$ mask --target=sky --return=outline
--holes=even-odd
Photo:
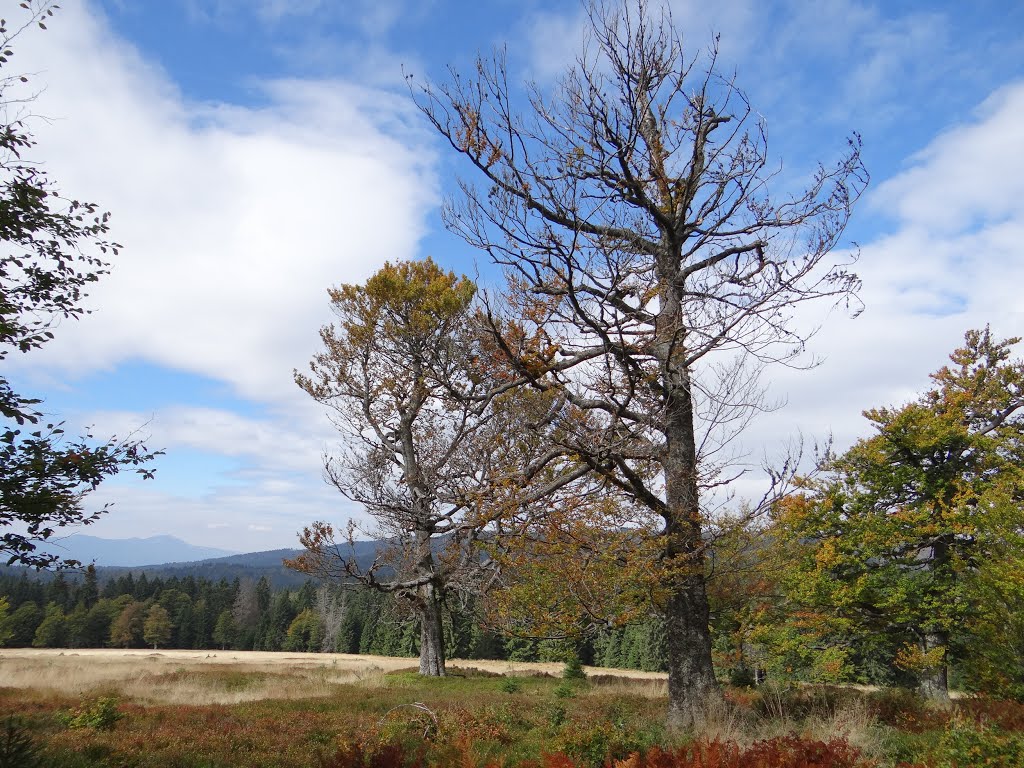
[[[424,81],[471,69],[475,55],[506,47],[512,79],[549,87],[580,50],[585,18],[577,1],[480,0],[64,0],[45,30],[25,29],[5,72],[28,74],[26,117],[38,143],[35,153],[67,196],[96,202],[112,213],[112,238],[125,246],[85,303],[94,313],[56,327],[56,339],[39,352],[7,358],[4,371],[19,392],[35,394],[75,432],[90,428],[98,436],[135,434],[163,451],[151,482],[127,473],[105,482],[87,504],[115,506],[88,533],[113,539],[168,534],[192,543],[242,552],[297,546],[297,531],[314,520],[364,518],[321,478],[322,455],[337,443],[326,417],[291,379],[317,349],[319,327],[331,319],[326,288],[363,281],[385,262],[430,256],[448,268],[496,281],[495,271],[441,226],[440,204],[466,169],[431,131],[411,103],[403,75]],[[770,156],[792,175],[837,159],[852,131],[862,136],[871,185],[856,207],[843,248],[859,248],[862,314],[821,310],[799,321],[820,328],[809,347],[822,361],[813,370],[770,373],[770,395],[786,405],[754,423],[744,442],[753,462],[801,434],[810,443],[832,437],[839,449],[870,433],[863,409],[908,402],[971,329],[989,325],[1000,338],[1024,331],[1024,5],[1015,0],[878,0],[721,0],[666,0],[686,45],[696,52],[721,35],[719,67],[732,72],[767,125]],[[26,16],[16,0],[0,0],[9,27]]]

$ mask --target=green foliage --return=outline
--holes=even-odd
[[[6,596],[0,596],[0,647],[6,645],[13,635],[13,630],[11,626],[10,607],[10,603]]]
[[[233,613],[231,609],[225,608],[218,616],[212,635],[213,641],[219,645],[223,650],[234,644],[236,637],[238,633],[238,629],[235,623]]]
[[[573,759],[577,765],[598,768],[616,760],[627,759],[631,754],[648,752],[663,735],[660,727],[649,723],[642,725],[634,721],[627,723],[621,720],[614,721],[598,718],[584,721],[575,719],[565,723],[552,741],[552,751],[558,751]]]
[[[563,682],[554,689],[553,694],[556,698],[562,699],[575,697],[577,693],[577,688],[572,684],[567,682]]]
[[[567,718],[567,710],[566,705],[560,702],[556,702],[548,708],[548,724],[553,728],[557,728],[563,725]]]
[[[934,387],[909,405],[865,412],[878,433],[824,463],[824,477],[778,508],[778,532],[789,547],[793,562],[783,583],[791,603],[779,636],[789,635],[793,652],[803,638],[805,651],[825,647],[832,656],[826,667],[838,680],[850,677],[852,638],[871,644],[883,636],[888,645],[875,645],[889,664],[926,682],[938,679],[951,661],[969,664],[977,671],[974,680],[981,689],[1008,692],[1024,678],[1020,612],[1024,607],[1024,536],[1020,527],[1020,499],[1024,491],[1024,362],[1010,360],[1010,348],[1017,340],[996,341],[987,330],[967,332],[964,346],[951,355],[952,364],[933,374]]]
[[[993,725],[955,720],[943,734],[933,759],[937,768],[999,768],[1024,765],[1024,734],[1007,732]]]
[[[66,618],[60,606],[55,603],[49,603],[43,619],[36,630],[31,644],[35,647],[64,647],[67,639],[66,624]]]
[[[11,633],[8,639],[9,644],[16,647],[22,647],[31,645],[38,627],[43,620],[44,614],[37,603],[31,601],[23,603],[12,612],[7,621],[7,625]]]
[[[284,644],[284,650],[316,652],[320,650],[322,641],[323,629],[320,617],[311,608],[307,608],[298,614],[289,626]]]
[[[563,680],[581,681],[586,679],[586,674],[578,653],[574,651],[570,655],[565,664],[562,674]]]
[[[0,734],[0,768],[36,768],[43,765],[39,747],[34,741],[28,731],[20,720],[13,717],[8,717]]]
[[[143,626],[143,638],[148,645],[152,645],[154,649],[164,645],[169,641],[172,633],[172,625],[169,613],[164,607],[158,604],[154,604],[148,609]]]
[[[513,677],[505,677],[499,684],[499,689],[505,693],[514,694],[519,693],[522,689],[522,682],[519,678]]]
[[[618,627],[602,630],[593,641],[594,664],[598,666],[637,669],[648,671],[666,671],[667,657],[665,638],[665,630],[663,620],[656,616],[651,616],[642,621],[637,621]]]
[[[68,712],[59,714],[58,719],[62,724],[71,729],[111,730],[125,715],[118,710],[119,701],[117,697],[103,696],[84,703],[79,707]]]

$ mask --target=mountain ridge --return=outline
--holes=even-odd
[[[147,537],[134,537],[121,539],[92,536],[84,533],[76,533],[48,542],[40,548],[66,559],[74,559],[86,564],[95,562],[96,566],[135,567],[173,562],[185,563],[240,554],[231,550],[192,544],[169,534],[163,534]]]

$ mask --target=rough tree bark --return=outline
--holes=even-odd
[[[950,702],[948,683],[948,659],[949,633],[945,629],[935,626],[929,626],[920,631],[919,648],[923,659],[934,659],[932,663],[922,669],[919,674],[918,692],[926,699],[941,706],[947,706]],[[927,569],[941,573],[948,573],[951,567],[950,550],[952,535],[937,536],[930,549],[930,555]],[[953,506],[953,499],[947,499],[945,507]],[[937,594],[936,599],[942,599]]]
[[[586,417],[562,436],[564,449],[608,485],[662,518],[663,588],[659,603],[669,633],[670,725],[688,727],[699,723],[707,706],[720,695],[711,660],[704,570],[710,518],[706,489],[729,482],[722,450],[762,404],[756,375],[766,363],[792,363],[807,337],[790,323],[794,304],[825,297],[848,298],[857,286],[856,277],[829,259],[866,179],[855,137],[847,154],[832,168],[819,167],[805,191],[782,190],[777,201],[768,190],[779,174],[767,169],[765,134],[741,91],[716,71],[714,47],[706,56],[686,57],[670,18],[638,3],[591,3],[588,45],[550,93],[530,85],[522,95],[509,86],[503,55],[479,61],[473,76],[411,87],[427,119],[474,168],[484,186],[464,182],[445,212],[447,226],[507,270],[509,280],[508,309],[489,307],[490,329],[518,375],[536,389],[555,392]]]

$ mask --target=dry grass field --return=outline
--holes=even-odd
[[[84,696],[101,691],[146,704],[228,704],[265,699],[298,699],[330,696],[340,683],[369,688],[384,686],[386,673],[415,669],[416,659],[345,654],[296,653],[246,651],[126,650],[118,649],[0,649],[0,686],[58,692],[62,695]],[[452,660],[447,665],[452,676],[480,674],[519,677],[560,675],[563,664],[473,660]],[[586,668],[589,674],[598,674],[606,690],[617,688],[649,696],[666,695],[666,677],[663,673]]]

